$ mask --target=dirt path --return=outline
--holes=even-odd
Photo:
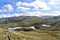
[[[6,29],[2,28],[0,28],[0,32],[2,32],[0,34],[2,35],[4,40],[9,40],[10,40],[8,31]],[[4,38],[5,38],[6,39],[4,39]]]
[[[6,36],[7,40],[10,40],[9,33],[6,33]]]

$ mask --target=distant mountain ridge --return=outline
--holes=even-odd
[[[20,16],[18,17],[10,17],[4,18],[0,18],[0,24],[4,24],[16,22],[22,22],[26,21],[38,23],[41,22],[46,22],[46,23],[50,22],[51,23],[55,22],[60,21],[60,16],[44,16],[40,17],[34,16]],[[52,21],[53,21],[54,22],[52,22]]]
[[[42,16],[42,18],[52,18],[56,16],[54,16]]]
[[[0,18],[0,24],[3,24],[15,22],[22,22],[23,21],[35,19],[35,20],[40,19],[38,20],[43,19],[41,17],[31,16],[21,16],[17,17],[10,17],[4,18]]]

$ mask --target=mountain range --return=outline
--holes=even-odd
[[[39,26],[40,27],[41,24],[47,24],[51,25],[51,28],[48,28],[48,30],[60,30],[60,16],[56,16],[52,17],[49,16],[49,18],[46,18],[34,16],[20,16],[18,17],[10,17],[4,18],[0,18],[0,26],[3,27],[10,27],[23,26],[24,27],[29,26],[27,27],[34,25],[35,26]],[[45,29],[46,31],[46,28],[45,27],[41,27],[40,29]],[[47,17],[47,16],[46,15],[46,17]],[[1,24],[2,24],[2,25],[1,26]]]

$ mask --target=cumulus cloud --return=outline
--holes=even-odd
[[[25,11],[30,10],[30,8],[24,7],[17,7],[17,11]]]
[[[12,14],[8,13],[9,14],[2,14],[1,13],[0,18],[11,17],[17,16],[16,17],[23,15],[22,14],[16,13]]]
[[[1,9],[0,12],[3,12]]]
[[[53,16],[59,16],[60,15],[60,11],[57,11],[51,14],[55,15]]]
[[[17,11],[26,11],[31,9],[27,7],[23,7],[23,3],[24,4],[26,3],[18,2],[16,3],[17,9],[16,7]]]
[[[27,6],[33,6],[29,4],[31,3],[24,2],[23,4],[22,2],[22,5]]]
[[[51,13],[41,14],[44,16],[59,16],[60,14],[60,12],[58,11]]]
[[[51,13],[46,12],[46,13],[41,12],[37,11],[33,12],[27,12],[22,15],[25,16],[39,16],[37,17],[46,16],[59,16],[60,14],[60,12],[58,11]]]
[[[45,10],[50,10],[51,8],[46,4],[48,3],[43,2],[40,0],[36,0],[30,3],[24,2],[17,2],[16,4],[18,12],[19,11],[24,11],[24,14],[21,15],[26,16],[42,16],[44,14],[42,12],[38,11],[36,11],[32,12],[27,10],[42,10],[40,9]],[[30,7],[34,7],[34,9],[27,8],[30,6]],[[22,6],[23,6],[23,7],[22,8]],[[24,8],[24,6],[25,6],[25,7]]]
[[[4,9],[1,9],[5,12],[8,12],[13,10],[13,9],[12,5],[8,4],[6,6],[5,4],[2,8]]]
[[[37,9],[49,10],[52,9],[48,6],[46,5],[48,4],[39,0],[37,0],[35,1],[31,3],[30,2],[30,6],[33,6]]]
[[[57,0],[49,0],[51,1],[47,4],[47,3],[40,0],[35,0],[35,1],[30,3],[24,2],[25,3],[21,2],[20,2],[15,3],[20,5],[16,5],[19,7],[16,8],[23,11],[24,10],[29,10],[31,9],[27,8],[26,7],[30,6],[34,7],[34,9],[32,9],[32,10],[36,9],[34,10],[42,10],[40,9],[45,10],[50,10],[52,8],[48,6],[49,3],[49,5],[52,4],[56,4]],[[60,15],[60,11],[59,13],[57,12],[53,12],[51,13],[47,12],[49,13],[46,12],[44,13],[40,11],[35,11],[33,12],[29,11],[25,11],[25,13],[21,15],[28,16],[56,16]],[[27,6],[25,7],[21,7],[22,6]]]
[[[52,9],[47,5],[48,4],[39,0],[35,0],[35,1],[30,3],[24,2],[25,3],[17,2],[16,5],[18,6],[22,6],[20,5],[27,6],[32,6],[36,9],[34,10],[39,9],[48,10]]]
[[[60,14],[60,12],[58,11],[57,11],[53,13],[44,13],[37,11],[33,12],[26,12],[22,14],[17,13],[11,14],[7,13],[9,14],[2,14],[1,13],[0,18],[11,17],[17,16],[15,17],[22,16],[39,16],[37,17],[46,16],[59,16]]]
[[[16,6],[21,6],[22,4],[22,2],[18,2],[17,1]]]
[[[22,15],[25,16],[39,16],[43,13],[37,11],[35,12],[26,12]]]
[[[55,5],[60,4],[60,0],[49,0],[51,1],[47,4],[51,5]]]
[[[13,9],[12,5],[8,4],[1,7],[3,8],[0,10],[0,12],[9,12],[13,11]]]
[[[2,15],[0,15],[0,18],[3,18],[3,17],[13,17],[13,16],[39,16],[40,17],[40,16],[57,16],[60,15],[60,12],[58,10],[56,12],[55,11],[54,12],[51,9],[52,9],[57,6],[54,6],[54,5],[60,4],[60,1],[57,0],[51,0],[47,4],[46,2],[40,0],[36,0],[30,3],[27,2],[18,2],[16,3],[16,10],[15,10],[17,13],[15,13],[13,12],[13,14],[10,14],[10,13],[7,14],[2,14]],[[14,8],[13,7],[11,4],[7,4],[7,5],[5,5],[2,7],[2,10],[0,10],[0,12],[10,12],[13,11]],[[17,12],[21,11],[25,13],[22,13],[21,14]],[[49,12],[47,13],[47,11],[51,11],[52,13],[49,13]],[[33,9],[29,7],[33,7]],[[40,10],[43,10],[43,11],[40,11]],[[46,11],[45,13],[43,11]],[[31,11],[32,9],[33,11]],[[51,5],[53,5],[51,6]],[[17,10],[17,11],[16,10]]]

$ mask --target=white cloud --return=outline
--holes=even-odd
[[[30,3],[25,2],[23,3],[22,4],[22,5],[27,6],[31,6]]]
[[[18,2],[17,1],[16,6],[21,6],[22,4],[22,2]]]
[[[18,2],[16,3],[17,9],[16,7],[17,11],[26,11],[31,9],[27,7],[22,7],[24,4],[27,5],[26,3]]]
[[[24,7],[17,7],[17,10],[20,11],[25,11],[30,10],[30,8]]]
[[[1,9],[0,12],[3,12]]]
[[[6,5],[5,5],[1,8],[3,8],[2,11],[4,12],[8,12],[13,11],[13,9],[12,5],[8,4]]]
[[[0,18],[11,17],[17,16],[15,17],[22,16],[39,16],[37,17],[46,16],[59,16],[60,14],[60,12],[58,11],[57,11],[53,13],[44,13],[37,11],[33,12],[26,12],[22,14],[17,13],[11,14],[7,13],[9,14],[2,14],[1,13]]]
[[[28,6],[32,6],[36,8],[34,9],[39,9],[48,10],[52,9],[48,6],[46,5],[48,4],[39,0],[37,0],[33,2],[28,4],[28,3],[25,3],[26,7],[28,5]]]
[[[9,17],[11,15],[2,14],[1,13],[0,18]]]
[[[60,14],[60,12],[58,11],[51,13],[44,13],[37,11],[33,12],[27,12],[21,15],[26,16],[39,16],[37,17],[46,16],[59,16]]]
[[[21,15],[24,16],[39,16],[37,17],[46,16],[55,16],[53,13],[53,15],[49,13],[44,13],[37,11],[33,12],[26,12],[23,14]]]
[[[9,14],[2,14],[1,13],[0,18],[11,17],[17,16],[16,17],[23,15],[22,14],[16,13],[12,14],[8,13]]]
[[[22,15],[25,16],[41,16],[39,15],[43,13],[40,12],[26,12]]]
[[[58,11],[54,12],[56,13],[52,13],[56,16],[59,16],[60,14],[60,12]]]
[[[48,12],[44,13],[43,13],[40,11],[38,11],[42,9],[45,10],[50,10],[52,8],[47,5],[49,4],[50,5],[49,3],[54,4],[56,4],[57,0],[50,0],[50,1],[48,4],[44,2],[40,0],[35,0],[35,1],[30,3],[24,2],[25,3],[19,2],[17,2],[17,4],[21,4],[19,5],[18,5],[17,9],[22,10],[22,11],[25,10],[30,10],[30,9],[25,7],[21,7],[21,5],[23,6],[28,6],[26,7],[31,6],[35,8],[31,10],[38,10],[33,12],[28,11],[30,12],[26,11],[25,12],[25,13],[21,15],[28,16],[56,16],[60,15],[60,11],[58,14],[58,12],[46,13]]]
[[[51,1],[47,4],[51,5],[55,5],[60,4],[60,0],[49,0]]]
[[[21,5],[26,6],[32,6],[36,9],[35,10],[43,9],[44,10],[50,10],[51,8],[47,5],[48,4],[39,0],[34,0],[36,1],[29,3],[25,2],[21,3],[23,2],[17,2],[16,5],[21,6]]]
[[[55,11],[57,12],[49,13],[43,14],[43,16],[59,16],[60,14],[60,12],[59,11]]]
[[[16,13],[10,15],[15,16],[17,16],[15,17],[22,16],[22,14]]]
[[[35,1],[31,3],[30,4],[30,5],[35,7],[37,9],[49,10],[52,9],[48,6],[46,5],[48,4],[39,0],[38,0],[36,1]]]
[[[50,10],[52,8],[48,6],[46,2],[44,2],[40,0],[35,0],[35,1],[30,3],[24,2],[18,2],[16,3],[16,7],[17,11],[24,11],[26,13],[20,13],[22,14],[17,13],[11,14],[4,14],[0,15],[0,18],[7,17],[20,16],[40,16],[38,17],[43,16],[56,16],[60,15],[60,12],[58,11],[50,13],[48,12],[49,13],[45,12],[45,13],[40,11],[41,9],[44,10]],[[0,12],[9,12],[13,11],[13,9],[12,5],[8,4],[6,6],[5,4],[2,8],[4,9],[0,10]],[[50,0],[49,4],[48,2],[49,5],[53,5],[53,8],[54,6],[55,8],[54,4],[55,5],[60,3],[60,1],[56,0]],[[28,11],[29,10],[30,10],[32,9],[27,7],[30,6],[35,8],[31,10],[35,10],[34,12]],[[24,6],[25,6],[25,7],[24,8]]]

